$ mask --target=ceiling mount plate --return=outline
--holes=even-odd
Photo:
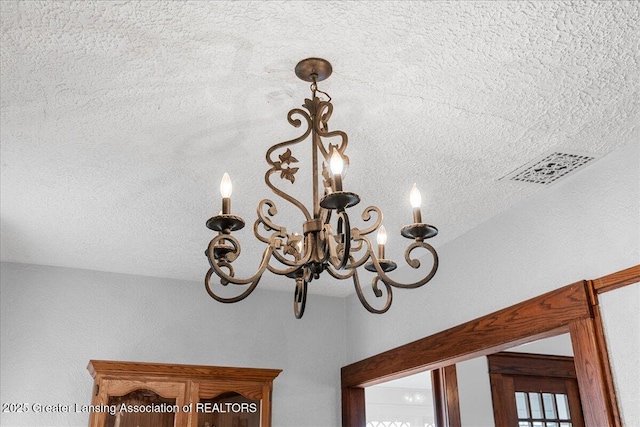
[[[313,83],[315,75],[315,81],[319,82],[328,78],[332,73],[332,66],[328,61],[320,58],[308,58],[300,61],[295,68],[295,74],[302,80]]]

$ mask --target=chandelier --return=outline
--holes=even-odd
[[[361,219],[369,225],[364,228],[352,227],[348,211],[361,201],[358,195],[343,189],[344,172],[350,161],[345,153],[349,139],[344,131],[329,130],[328,123],[334,109],[330,96],[318,88],[318,83],[328,78],[332,72],[331,63],[321,58],[309,58],[299,62],[294,70],[298,78],[311,83],[311,99],[305,99],[303,107],[290,110],[287,116],[289,124],[297,128],[303,127],[303,133],[297,138],[273,145],[265,154],[269,168],[265,175],[265,183],[275,194],[294,206],[303,214],[302,235],[291,232],[273,221],[277,211],[275,203],[267,198],[259,202],[253,230],[255,237],[266,244],[259,266],[253,276],[242,278],[236,276],[233,262],[237,260],[241,251],[240,243],[232,233],[243,228],[246,223],[241,217],[231,213],[232,186],[228,173],[224,174],[220,187],[222,198],[222,212],[206,221],[207,228],[217,232],[205,251],[210,267],[205,277],[205,287],[211,297],[222,303],[233,303],[243,300],[255,289],[266,270],[295,281],[294,312],[297,319],[303,316],[306,304],[308,285],[325,271],[334,278],[340,280],[352,279],[359,300],[368,311],[379,314],[387,311],[392,303],[392,288],[418,288],[432,279],[438,267],[438,257],[434,248],[424,241],[438,234],[436,228],[422,221],[420,208],[421,196],[414,183],[409,197],[413,208],[413,223],[402,227],[400,234],[412,241],[405,250],[405,261],[411,268],[418,269],[422,266],[419,259],[411,255],[416,248],[424,248],[431,254],[433,261],[425,276],[413,283],[402,283],[391,279],[387,273],[397,269],[397,263],[385,257],[386,231],[382,224],[383,216],[379,207],[369,206],[361,212]],[[296,175],[300,168],[294,166],[298,161],[293,155],[291,147],[309,139],[312,148],[311,171],[312,177],[313,205],[308,208],[301,202],[283,190],[283,186],[294,184]],[[382,298],[383,303],[369,304],[361,285],[358,271],[361,266],[373,274],[371,288],[376,298]],[[215,292],[214,286],[226,286],[230,284],[240,287],[237,296],[227,297]],[[376,246],[366,237],[377,231]],[[213,278],[214,273],[219,279],[218,284]]]

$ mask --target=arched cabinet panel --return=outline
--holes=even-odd
[[[89,427],[271,427],[271,404],[272,382],[282,370],[245,368],[106,361],[91,360],[87,368],[95,380]]]

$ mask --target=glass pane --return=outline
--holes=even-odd
[[[564,423],[560,423],[560,427],[572,427],[572,423],[566,422],[562,422]]]
[[[431,388],[431,371],[425,372],[371,386],[365,388],[365,404],[366,422],[374,427],[432,427],[436,425],[433,403],[433,396]]]
[[[544,423],[542,422],[534,422],[532,423],[533,427],[544,427]]]
[[[543,393],[542,396],[544,409],[545,419],[557,419],[556,415],[555,402],[554,395],[550,393]],[[556,426],[549,426],[552,427],[558,427]]]
[[[542,419],[543,415],[541,403],[541,398],[539,393],[528,392],[531,410],[531,418]],[[534,422],[534,427],[543,427],[541,426],[537,426]]]
[[[529,422],[523,421],[519,421],[519,423],[518,427],[531,427],[531,423]]]
[[[137,389],[123,396],[110,396],[108,402],[109,408],[117,408],[116,411],[110,411],[106,417],[105,427],[123,427],[127,426],[150,427],[174,427],[175,414],[179,409],[176,404],[176,399],[165,399],[151,390],[143,389]],[[125,404],[125,411],[121,406]],[[152,412],[155,408],[159,412]],[[144,410],[139,410],[136,408],[144,408]]]
[[[526,399],[526,394],[522,392],[517,392],[515,393],[516,397],[517,413],[518,418],[529,418],[529,413],[527,404]]]
[[[546,427],[559,427],[559,424],[556,422],[547,422],[546,425]]]
[[[558,415],[559,420],[570,420],[570,415],[568,403],[567,395],[563,394],[556,394],[555,396],[557,405]],[[562,427],[568,427],[563,424],[567,423],[563,423]]]
[[[260,427],[260,421],[261,401],[249,399],[235,392],[228,392],[211,399],[201,399],[196,406],[196,411],[198,414],[198,426],[207,427]]]

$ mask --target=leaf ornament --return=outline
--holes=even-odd
[[[280,178],[289,180],[292,184],[295,182],[295,173],[300,169],[296,167],[297,168],[291,168],[281,169],[281,173]]]
[[[313,117],[314,114],[315,116],[316,111],[317,111],[320,100],[316,97],[315,96],[313,100],[306,98],[303,107],[307,109]]]
[[[284,153],[278,156],[282,164],[290,164],[299,161],[294,157],[292,155],[291,149],[287,149]]]
[[[295,181],[295,173],[300,169],[297,167],[294,168],[290,167],[284,168],[283,165],[288,165],[292,163],[297,163],[298,161],[292,154],[291,150],[287,149],[283,154],[278,155],[280,161],[273,162],[273,170],[281,172],[280,177],[282,179],[286,179],[293,184]]]
[[[295,255],[299,253],[299,251],[298,246],[302,239],[302,236],[293,234],[295,235],[292,235],[288,236],[287,242],[283,249],[284,254],[287,255],[285,254]]]

